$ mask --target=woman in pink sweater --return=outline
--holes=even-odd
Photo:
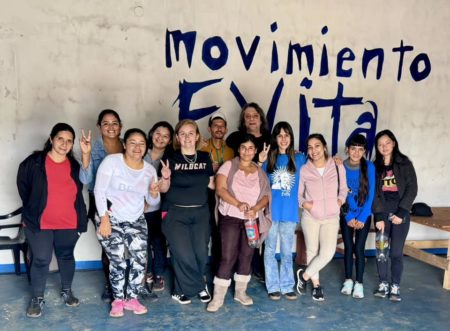
[[[313,285],[312,298],[316,301],[324,301],[323,291],[319,279],[319,273],[331,260],[335,253],[339,224],[340,207],[345,201],[347,194],[345,171],[343,164],[337,165],[328,154],[326,141],[322,135],[316,133],[309,136],[307,140],[307,146],[308,162],[300,169],[299,200],[299,205],[303,209],[302,226],[305,238],[308,267],[304,270],[300,268],[297,272],[297,290],[300,295],[305,294],[307,282],[311,280]]]

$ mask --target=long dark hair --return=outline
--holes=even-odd
[[[368,173],[367,168],[368,168],[366,159],[365,159],[364,154],[360,161],[359,189],[357,196],[357,201],[359,207],[363,206],[367,198],[369,190],[369,184]],[[365,137],[361,134],[357,134],[350,137],[347,143],[346,148],[350,148],[351,146],[362,147],[367,151],[367,141]]]
[[[74,143],[75,141],[75,132],[73,128],[69,124],[65,123],[58,123],[53,126],[53,127],[50,134],[50,139],[47,139],[44,145],[43,152],[46,153],[50,152],[52,149],[52,142],[51,142],[58,133],[62,131],[66,131],[70,132],[73,136]],[[67,156],[73,158],[73,146],[72,148],[67,154]]]
[[[273,173],[279,153],[279,149],[277,143],[277,137],[283,129],[290,137],[290,143],[286,151],[286,155],[288,156],[288,166],[287,168],[288,172],[295,173],[296,169],[295,159],[294,140],[294,136],[293,131],[291,126],[288,122],[282,121],[276,124],[273,129],[271,136],[271,140],[270,142],[271,148],[268,155],[267,172],[269,173]]]
[[[260,106],[256,103],[255,102],[251,102],[246,104],[245,104],[242,109],[240,114],[239,121],[238,130],[243,132],[247,132],[247,128],[245,126],[245,113],[246,109],[250,108],[254,108],[256,110],[260,117],[261,123],[260,132],[263,134],[267,132],[268,132],[268,126],[266,116],[264,112]]]
[[[166,121],[160,121],[156,123],[155,123],[149,131],[147,140],[148,142],[148,149],[153,149],[153,143],[152,139],[153,135],[157,128],[161,127],[166,128],[169,132],[170,136],[170,140],[168,144],[165,149],[165,152],[173,150],[173,146],[172,144],[174,137],[174,130],[171,124]]]
[[[381,137],[385,135],[389,138],[394,142],[394,145],[391,160],[391,164],[395,161],[398,156],[402,157],[403,158],[408,159],[408,157],[402,153],[400,151],[398,142],[395,136],[392,131],[391,131],[387,129],[381,131],[376,134],[375,139],[375,150],[376,150],[374,163],[376,168],[377,173],[380,173],[384,171],[384,158],[379,151],[378,146],[378,141]]]
[[[322,134],[318,133],[314,133],[309,135],[306,141],[306,147],[307,147],[309,142],[311,139],[315,139],[319,140],[322,144],[324,148],[324,155],[326,160],[328,160],[329,155],[326,141]],[[308,159],[310,159],[308,151],[307,153]]]

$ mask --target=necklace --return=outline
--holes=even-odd
[[[181,153],[184,159],[188,164],[192,164],[196,163],[197,159],[197,152],[195,152],[194,156],[191,158],[190,158],[186,155],[182,153]]]

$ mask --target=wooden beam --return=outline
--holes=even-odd
[[[417,249],[432,248],[448,248],[448,240],[424,240],[416,241],[412,240],[408,240],[404,243],[412,247],[419,248]]]
[[[428,253],[416,248],[409,245],[405,245],[403,250],[404,254],[405,254],[421,261],[439,268],[444,270],[448,270],[448,266],[449,264],[446,258],[441,257]]]

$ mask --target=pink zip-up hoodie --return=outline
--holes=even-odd
[[[340,208],[337,200],[345,202],[348,190],[346,183],[345,169],[343,165],[338,165],[340,181],[339,196],[338,195],[338,180],[335,162],[332,158],[329,158],[325,166],[323,177],[310,160],[300,169],[300,180],[298,197],[300,206],[305,202],[312,202],[313,204],[311,211],[304,210],[304,212],[310,214],[313,218],[321,220],[335,218],[339,217]]]

